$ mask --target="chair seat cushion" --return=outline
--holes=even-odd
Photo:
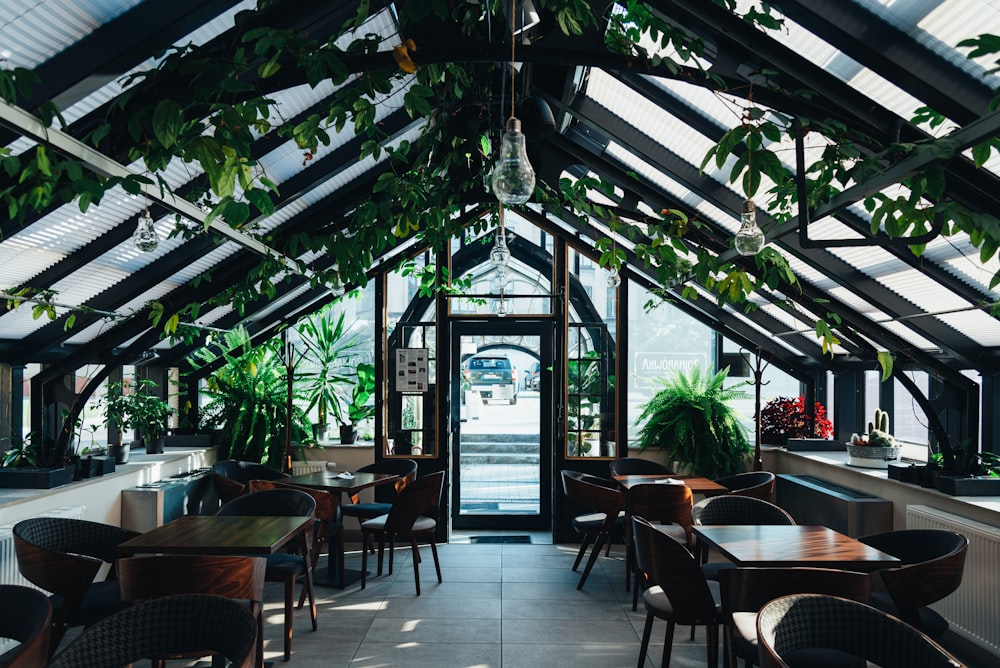
[[[389,515],[383,515],[363,522],[361,526],[363,530],[368,531],[380,532],[385,530],[385,525]],[[430,531],[436,528],[436,520],[425,516],[419,516],[413,525],[412,531],[418,533]]]
[[[301,555],[279,553],[267,556],[267,562],[265,572],[265,579],[269,581],[275,579],[284,579],[288,577],[294,577],[302,573],[304,569],[303,559]]]
[[[368,503],[348,504],[341,506],[341,511],[344,516],[359,518],[372,518],[387,514],[391,510],[392,503],[373,503]]]
[[[674,615],[673,609],[668,597],[660,586],[654,585],[643,591],[643,600],[646,610],[654,615],[663,619],[672,619]],[[716,603],[716,609],[717,613],[722,609],[719,603],[720,597],[720,592],[719,583],[715,582],[708,582],[709,589]],[[674,620],[681,624],[696,623],[694,620]],[[702,624],[709,620],[697,620]]]
[[[69,622],[71,626],[88,626],[129,606],[122,602],[117,580],[108,580],[91,584],[83,598],[81,604]],[[54,609],[58,609],[62,603],[62,597],[58,596],[50,597]]]
[[[782,654],[782,660],[791,668],[865,668],[867,662],[862,658],[844,651],[828,648],[803,648],[792,650]]]
[[[606,518],[606,513],[589,513],[591,514],[580,515],[574,518],[572,522],[574,529],[579,533],[593,533],[599,531],[602,527]],[[621,511],[616,519],[615,526],[624,526],[625,511]]]
[[[949,624],[940,614],[927,607],[922,607],[917,610],[923,632],[933,638],[939,638],[947,631]],[[873,591],[870,596],[870,605],[880,610],[896,617],[900,617],[899,611],[890,595],[885,592]]]
[[[735,632],[734,644],[737,655],[742,658],[749,658],[756,663],[758,654],[758,647],[756,626],[757,612],[733,612],[731,616],[731,622]]]

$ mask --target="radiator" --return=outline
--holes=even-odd
[[[1000,585],[997,580],[1000,569],[1000,528],[922,505],[908,505],[906,509],[906,525],[908,529],[943,529],[957,532],[967,537],[970,541],[961,585],[954,593],[931,607],[948,620],[952,630],[1000,656]]]
[[[892,530],[892,502],[873,495],[809,475],[778,474],[776,484],[775,503],[784,509],[801,525],[822,525],[852,537]]]
[[[325,470],[324,463],[323,461],[292,461],[292,475],[302,475],[317,472],[321,472]]]
[[[0,526],[0,584],[15,584],[37,588],[22,577],[18,569],[12,534],[14,523]],[[37,516],[52,517],[60,517],[76,519],[82,519],[85,506],[62,506],[40,514]]]

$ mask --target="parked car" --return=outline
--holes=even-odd
[[[484,403],[499,400],[505,400],[512,405],[517,404],[518,392],[518,381],[517,372],[507,355],[497,354],[483,354],[474,356],[468,360],[466,376],[468,386],[471,391],[478,392]]]
[[[538,391],[540,388],[540,362],[534,362],[529,367],[525,375],[525,389],[532,391]]]

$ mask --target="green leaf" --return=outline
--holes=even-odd
[[[171,148],[175,143],[183,125],[183,110],[179,104],[169,99],[163,99],[158,102],[153,111],[153,134],[164,148]]]
[[[877,351],[877,358],[881,371],[881,382],[885,382],[892,376],[893,364],[893,359],[891,353],[884,351]]]

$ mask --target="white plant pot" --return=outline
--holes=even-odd
[[[858,446],[847,444],[848,460],[849,465],[858,467],[878,469],[888,469],[889,462],[898,461],[900,457],[901,447],[882,447]]]

